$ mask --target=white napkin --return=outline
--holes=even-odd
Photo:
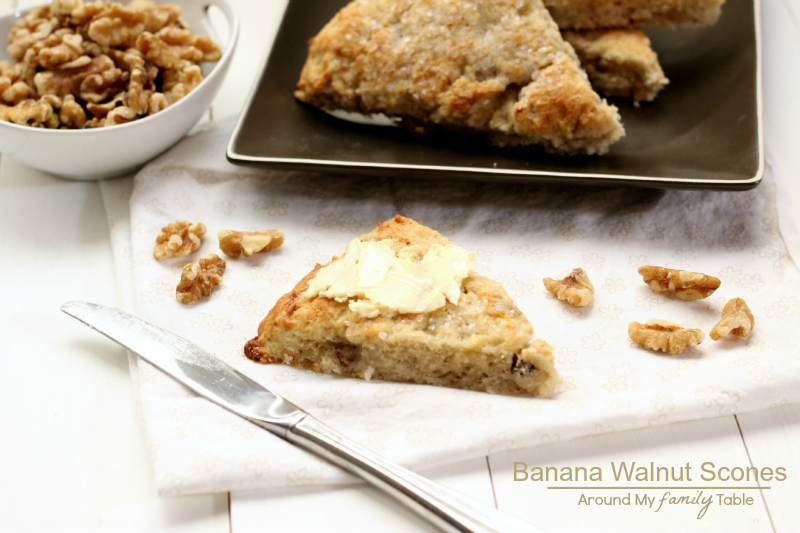
[[[351,438],[401,464],[417,470],[499,451],[595,434],[749,411],[800,401],[800,329],[800,273],[780,234],[774,182],[769,170],[760,186],[749,192],[676,191],[516,185],[504,183],[440,182],[258,171],[231,166],[224,158],[231,123],[188,138],[137,174],[132,192],[129,179],[102,183],[125,309],[186,337]],[[533,325],[537,336],[552,344],[563,383],[554,399],[525,399],[417,385],[345,379],[274,365],[260,365],[244,358],[242,348],[273,304],[316,264],[344,251],[347,242],[397,213],[417,219],[475,254],[478,272],[501,282]],[[350,481],[349,476],[193,394],[144,362],[133,366],[159,490],[163,495]],[[250,230],[275,228],[285,232],[286,243],[273,253],[228,261],[222,283],[209,298],[189,306],[177,303],[174,293],[183,265],[207,253],[219,253],[216,232],[223,229]],[[627,338],[627,323],[659,318],[709,332],[728,299],[743,297],[756,317],[750,340],[709,340],[677,357],[640,349]],[[636,271],[644,263],[696,271],[720,277],[723,285],[709,299],[692,302],[675,301],[652,293]],[[159,228],[177,219],[203,222],[209,230],[199,251],[186,258],[156,262],[151,255]],[[575,267],[584,267],[595,287],[595,304],[580,310],[552,298],[543,288],[542,277],[560,278]]]

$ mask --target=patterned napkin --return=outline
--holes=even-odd
[[[602,433],[755,410],[800,401],[800,329],[800,273],[781,236],[792,226],[790,211],[776,209],[776,184],[769,169],[762,185],[749,192],[673,191],[634,189],[605,189],[330,176],[250,170],[228,165],[224,153],[231,123],[188,138],[130,179],[102,182],[124,309],[186,337],[369,448],[415,470],[499,451]],[[500,281],[532,323],[537,335],[554,346],[557,368],[564,379],[554,399],[525,399],[417,385],[344,379],[245,360],[241,349],[273,304],[315,265],[343,252],[349,241],[397,213],[417,219],[474,253],[478,272]],[[348,475],[195,395],[148,364],[131,359],[159,491],[162,495],[351,481]],[[222,284],[209,298],[185,307],[173,296],[183,264],[218,250],[216,231],[223,229],[252,230],[275,228],[285,232],[286,243],[273,253],[229,261]],[[627,323],[660,318],[709,332],[727,300],[741,296],[755,315],[756,326],[750,340],[709,340],[679,356],[662,355],[633,345],[627,335]],[[651,292],[636,271],[644,263],[697,271],[721,277],[722,285],[711,298],[693,302],[671,300]],[[199,251],[185,258],[156,262],[151,255],[159,228],[179,218],[204,222],[209,231]],[[595,286],[595,303],[590,308],[577,309],[552,298],[542,285],[542,277],[560,278],[577,266],[585,269]]]

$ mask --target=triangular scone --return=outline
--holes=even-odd
[[[653,49],[649,39],[643,31],[635,28],[621,29],[579,30],[562,30],[562,37],[573,46],[594,88],[608,96],[630,97],[638,101],[653,101],[659,92],[669,81],[665,76],[656,53]]]
[[[572,48],[566,44],[541,0],[355,0],[346,6],[310,41],[309,53],[294,94],[299,100],[329,110],[343,110],[367,114],[379,112],[398,118],[422,131],[431,126],[485,132],[499,145],[539,144],[556,153],[602,154],[624,134],[617,109],[604,101],[594,92]]]
[[[318,265],[291,292],[283,296],[260,324],[257,336],[246,344],[245,353],[250,359],[264,363],[281,363],[318,372],[359,378],[418,383],[520,396],[538,396],[552,392],[559,380],[549,345],[533,337],[533,328],[499,283],[473,273],[464,278],[456,304],[449,302],[432,312],[365,318],[350,308],[349,303],[320,296],[310,298],[304,295],[311,281],[324,266]],[[423,255],[435,244],[446,246],[453,243],[439,233],[412,220],[398,215],[360,238],[362,242],[389,239],[394,253],[410,245],[419,245]]]
[[[544,4],[561,29],[598,29],[660,26],[665,27],[692,27],[713,25],[718,20],[724,0],[544,0]]]

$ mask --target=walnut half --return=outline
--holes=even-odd
[[[593,298],[594,288],[583,268],[576,268],[566,277],[562,280],[558,281],[548,277],[542,280],[547,290],[556,296],[559,300],[564,300],[573,305],[580,307],[590,306],[593,302]]]
[[[205,296],[209,296],[214,286],[219,285],[221,281],[221,277],[225,270],[226,266],[225,260],[220,258],[215,254],[211,254],[201,257],[197,263],[190,263],[183,268],[181,279],[177,287],[176,294],[177,299],[180,303],[187,304],[193,303]]]
[[[701,343],[705,335],[700,329],[686,329],[677,324],[658,319],[653,319],[644,324],[634,321],[629,324],[628,331],[630,338],[638,344],[648,349],[679,354],[688,346],[694,346]]]
[[[709,336],[714,340],[719,340],[731,333],[739,338],[748,339],[751,331],[754,325],[754,317],[743,299],[737,298],[732,299],[724,306],[721,319],[712,329]]]
[[[271,230],[252,232],[242,232],[230,230],[220,230],[218,234],[220,249],[228,256],[232,258],[236,258],[240,256],[249,257],[255,253],[266,253],[279,247],[284,241],[284,236],[282,232],[278,230]]]
[[[687,301],[701,299],[708,297],[722,284],[718,278],[699,273],[677,270],[654,266],[643,266],[638,269],[639,274],[643,276],[644,281],[648,284],[653,292],[669,295],[681,300]]]
[[[201,243],[201,238],[206,232],[206,228],[204,224],[200,223],[191,223],[185,220],[179,220],[163,227],[161,234],[157,237],[153,255],[155,259],[160,261],[172,257],[182,257],[198,249]]]

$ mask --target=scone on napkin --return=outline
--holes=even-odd
[[[351,243],[344,255],[323,266],[319,265],[279,300],[259,326],[258,336],[248,342],[244,350],[248,358],[265,363],[281,363],[313,371],[351,377],[418,383],[521,396],[536,396],[550,393],[559,382],[549,344],[533,338],[533,328],[499,283],[472,272],[472,256],[437,232],[399,214]]]

